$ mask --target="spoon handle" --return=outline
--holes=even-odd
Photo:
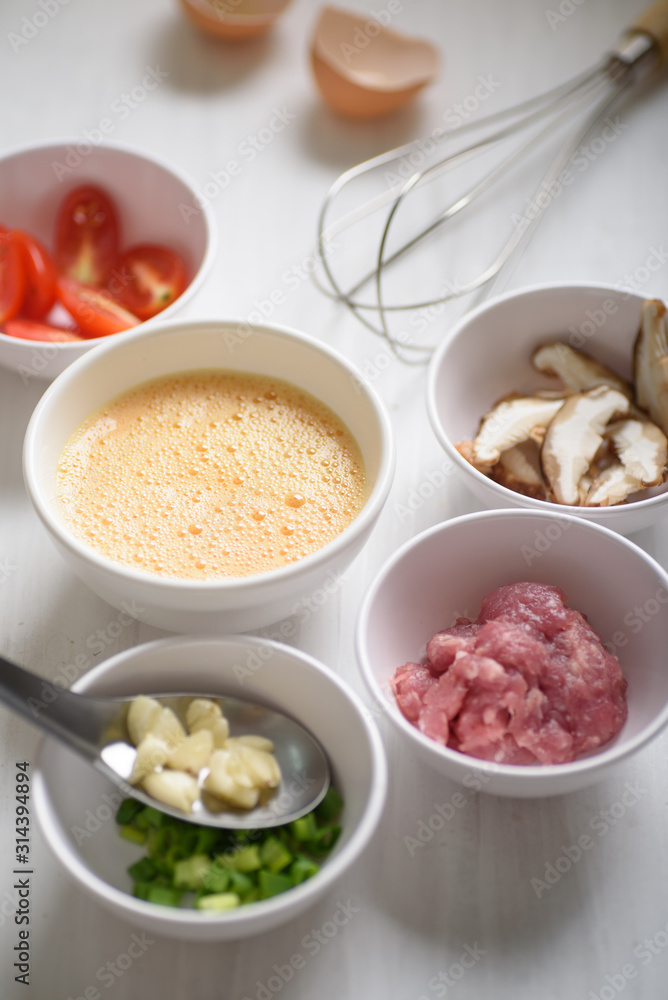
[[[95,699],[85,698],[55,685],[0,656],[0,701],[22,716],[26,720],[92,760],[98,756],[99,737],[102,723]]]

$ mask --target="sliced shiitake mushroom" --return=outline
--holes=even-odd
[[[628,474],[622,463],[616,462],[597,476],[591,484],[584,502],[584,506],[609,506],[621,503],[630,495],[640,488],[636,479]]]
[[[640,329],[634,345],[633,356],[634,379],[637,405],[647,412],[664,433],[668,434],[668,343],[666,333],[666,306],[659,300],[645,300],[642,308]]]
[[[532,364],[537,370],[545,374],[558,376],[566,387],[576,392],[582,392],[600,385],[606,385],[616,389],[631,399],[633,395],[633,387],[614,371],[584,352],[562,342],[552,342],[539,347],[532,355]]]
[[[489,472],[500,459],[502,453],[516,445],[531,439],[541,441],[549,424],[562,405],[563,399],[546,399],[520,396],[500,401],[483,419],[472,445],[470,462],[481,471]]]
[[[616,423],[610,427],[608,431],[620,461],[628,472],[632,476],[644,487],[656,486],[664,481],[668,458],[668,440],[662,430],[654,423],[648,420],[628,419]]]
[[[492,478],[501,485],[527,496],[545,500],[546,491],[541,469],[539,444],[534,440],[529,440],[516,445],[502,453],[499,461],[493,468],[491,472]]]
[[[542,470],[549,488],[550,497],[560,504],[581,505],[584,499],[580,485],[601,445],[606,426],[613,417],[628,413],[630,404],[629,399],[617,390],[604,385],[573,395],[566,399],[548,427],[541,451]]]
[[[614,445],[618,460],[594,480],[585,500],[586,506],[607,506],[623,502],[629,496],[643,489],[658,485],[664,481],[668,460],[668,440],[660,428],[650,421],[633,418],[617,422],[607,429],[607,435]]]

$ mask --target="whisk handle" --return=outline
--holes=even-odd
[[[659,0],[648,8],[635,20],[630,29],[633,32],[640,32],[648,35],[654,40],[662,64],[668,63],[668,0]]]

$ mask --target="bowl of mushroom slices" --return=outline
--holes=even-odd
[[[507,294],[468,314],[450,333],[431,360],[426,403],[434,432],[452,462],[478,500],[493,508],[521,507],[575,514],[627,535],[657,522],[668,510],[668,354],[665,305],[662,301],[602,285],[544,285]]]

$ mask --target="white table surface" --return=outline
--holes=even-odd
[[[244,168],[212,202],[220,232],[215,268],[186,314],[245,317],[277,288],[285,294],[270,319],[309,332],[341,350],[371,377],[392,414],[398,452],[396,479],[380,523],[339,594],[298,630],[295,643],[337,671],[366,699],[352,651],[356,609],[378,566],[404,539],[447,517],[475,509],[473,499],[455,479],[408,517],[400,513],[411,491],[444,461],[424,413],[425,370],[387,362],[385,346],[306,280],[286,284],[284,273],[310,256],[320,200],[340,170],[398,143],[429,134],[448,110],[474,93],[481,76],[496,81],[481,113],[494,111],[559,83],[597,61],[644,3],[634,0],[404,0],[392,26],[433,39],[443,54],[442,76],[410,109],[376,124],[338,120],[318,101],[306,53],[319,2],[295,0],[271,37],[245,46],[222,46],[197,34],[182,18],[174,0],[44,0],[52,15],[18,51],[11,40],[41,8],[37,0],[4,0],[0,9],[1,152],[22,143],[83,134],[111,115],[115,139],[158,152],[203,184],[233,158]],[[411,854],[405,842],[456,787],[420,766],[380,718],[392,775],[385,821],[373,847],[323,904],[279,930],[238,943],[195,945],[149,935],[152,943],[123,975],[101,983],[97,971],[126,950],[134,929],[108,914],[71,884],[32,825],[31,985],[15,984],[13,915],[0,917],[0,996],[56,1000],[80,997],[92,986],[118,1000],[138,997],[265,999],[273,970],[301,952],[307,961],[279,993],[296,1000],[414,1000],[439,998],[513,1000],[666,997],[668,970],[668,744],[662,736],[607,781],[586,791],[550,800],[524,801],[474,796],[427,845]],[[668,87],[652,87],[621,112],[622,133],[553,205],[506,287],[549,281],[586,280],[628,285],[650,296],[668,296],[667,263],[648,269],[668,244]],[[128,646],[160,636],[159,630],[136,623],[114,638],[104,631],[118,614],[86,589],[57,556],[27,501],[20,465],[23,431],[45,384],[0,369],[0,650],[48,679],[83,652],[92,664]],[[11,912],[15,760],[34,759],[35,730],[3,710],[0,714],[0,913]],[[539,898],[531,882],[595,827],[595,846]],[[267,126],[275,107],[295,116],[252,162],[239,151],[247,136]],[[169,75],[126,116],[110,110],[121,95],[140,83],[147,67],[158,67]],[[330,918],[340,901],[349,901],[358,912],[316,953],[302,941]],[[668,525],[635,535],[635,541],[668,566]],[[507,231],[474,222],[461,244],[494,248]],[[521,210],[533,180],[522,171],[511,188]],[[88,639],[100,630],[108,643],[103,654],[93,655]],[[620,808],[627,784],[637,788],[634,804]],[[383,1],[358,0],[357,10],[381,10]]]

